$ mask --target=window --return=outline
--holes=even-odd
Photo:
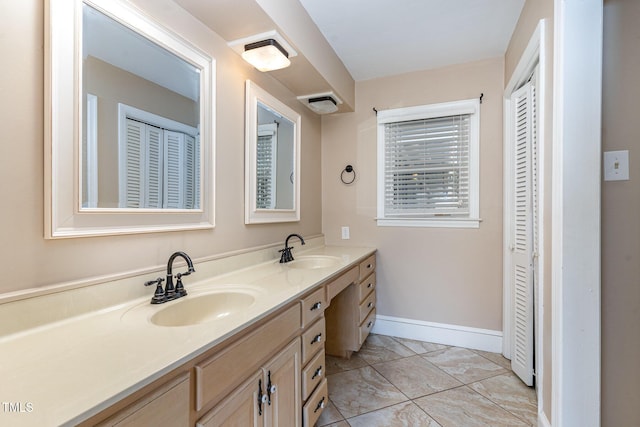
[[[479,220],[479,100],[470,100],[378,111],[378,226],[447,227],[478,228]]]

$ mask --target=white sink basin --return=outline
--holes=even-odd
[[[288,267],[302,269],[316,269],[332,267],[338,266],[342,260],[338,257],[321,255],[309,255],[307,256],[301,256],[297,257],[292,261],[285,264]]]
[[[248,293],[240,291],[222,291],[184,297],[174,302],[167,303],[168,305],[157,312],[150,317],[149,321],[154,324],[160,326],[185,326],[197,324],[224,318],[237,313],[251,306],[255,301],[255,297]]]

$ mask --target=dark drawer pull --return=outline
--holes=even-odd
[[[367,305],[367,308],[371,308],[373,306],[373,302],[369,302]]]
[[[322,339],[322,333],[319,333],[312,339],[310,344],[312,345],[321,341]]]
[[[315,303],[310,307],[310,311],[312,311],[320,309],[322,305],[320,301]]]
[[[371,321],[369,321],[366,327],[369,328],[371,327],[373,322]]]
[[[322,366],[319,366],[314,373],[311,378],[312,380],[316,378],[317,377],[322,375]]]
[[[324,408],[325,406],[325,397],[322,397],[322,398],[315,408],[314,413],[315,413],[319,410]]]
[[[372,283],[370,283],[372,282],[368,283],[367,288],[371,288],[372,287]]]
[[[372,268],[372,264],[369,264],[365,267],[368,269]]]

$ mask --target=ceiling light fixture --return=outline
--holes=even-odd
[[[248,62],[260,71],[265,72],[280,69],[287,67],[291,64],[288,52],[274,39],[267,39],[246,44],[244,47],[244,51],[242,54],[243,59]]]
[[[321,114],[332,113],[338,110],[337,103],[332,97],[328,96],[323,96],[321,97],[311,98],[308,100],[309,106],[312,110],[317,112]]]
[[[290,65],[290,59],[298,55],[294,48],[277,31],[273,30],[229,42],[228,45],[248,62],[260,71],[270,71],[280,69]]]
[[[327,114],[336,112],[340,108],[337,106],[343,102],[332,92],[328,92],[326,93],[322,93],[297,97],[298,99],[310,109],[319,114]]]

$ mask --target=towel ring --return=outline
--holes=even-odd
[[[353,183],[355,181],[356,177],[356,173],[352,165],[347,165],[343,171],[341,173],[340,178],[343,183],[348,185]],[[349,174],[353,174],[353,176],[350,181],[345,180],[345,173]]]

